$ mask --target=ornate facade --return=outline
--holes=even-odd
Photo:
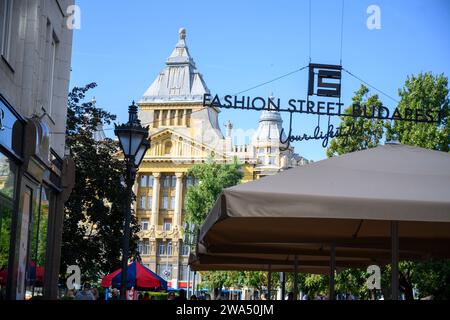
[[[280,144],[279,140],[282,124],[281,115],[276,112],[262,112],[258,129],[250,136],[251,143],[240,145],[233,144],[234,133],[231,121],[226,126],[226,136],[221,131],[218,118],[220,110],[212,107],[203,107],[203,95],[209,91],[190,54],[185,40],[186,34],[185,29],[180,29],[178,41],[165,66],[145,93],[139,103],[140,111],[139,117],[144,125],[149,125],[151,146],[147,152],[140,167],[134,191],[137,195],[136,208],[137,216],[141,226],[139,247],[143,264],[169,280],[171,288],[183,288],[187,287],[189,248],[183,244],[182,229],[185,214],[183,205],[187,189],[197,181],[185,174],[193,164],[202,163],[211,157],[220,162],[231,161],[236,156],[243,165],[243,183],[307,162],[306,160],[293,153],[293,149]]]

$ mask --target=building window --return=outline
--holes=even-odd
[[[163,188],[170,188],[170,176],[164,176],[163,179]]]
[[[159,122],[160,112],[159,110],[155,110],[154,112],[154,116],[153,127],[156,128],[159,126]]]
[[[161,241],[158,246],[158,255],[160,256],[164,256],[166,253],[166,247],[165,243]]]
[[[147,177],[146,175],[142,175],[141,177],[141,181],[140,186],[143,187],[147,187]]]
[[[149,229],[149,220],[147,219],[141,219],[141,230],[145,230],[144,231]]]
[[[13,10],[13,0],[2,0],[0,3],[0,54],[9,62],[10,55],[11,41],[12,20]]]
[[[173,210],[175,209],[175,196],[170,196],[170,209]]]
[[[172,255],[172,243],[170,240],[167,245],[167,255],[170,256]]]
[[[183,256],[187,256],[189,255],[189,251],[190,251],[189,245],[185,244],[183,244],[181,250],[182,257]]]
[[[191,109],[187,109],[186,112],[186,126],[189,127],[190,127],[191,117],[192,110]]]
[[[175,188],[176,186],[176,181],[177,179],[175,175],[173,175],[169,178],[171,178],[171,188]]]
[[[172,219],[164,219],[163,230],[166,231],[170,231],[172,226]]]
[[[169,110],[163,110],[162,113],[162,126],[166,126],[167,125],[168,111]]]
[[[142,251],[142,255],[149,255],[151,252],[151,248],[149,239],[144,239],[143,242]]]
[[[143,241],[139,241],[138,244],[138,250],[139,254],[143,255],[142,254],[143,250]]]
[[[179,126],[183,125],[183,116],[184,112],[183,110],[179,110],[178,123]]]
[[[182,281],[186,281],[188,277],[188,266],[186,265],[180,265],[179,268],[179,280]]]
[[[173,126],[176,120],[176,110],[171,110],[170,113],[170,125]]]
[[[169,209],[168,208],[168,198],[169,198],[167,193],[163,195],[162,199],[162,203],[161,208],[165,210]]]
[[[259,154],[263,154],[264,152],[264,148],[260,147],[259,149],[258,147],[258,152]]]
[[[151,209],[152,207],[152,196],[148,196],[147,199],[147,205],[148,207],[146,208]]]
[[[186,179],[186,187],[190,187],[196,184],[197,184],[198,181],[193,177],[192,176],[188,176]]]
[[[269,165],[275,165],[275,157],[271,156],[270,158],[269,156]]]
[[[56,55],[57,49],[57,41],[54,36],[52,31],[50,32],[52,32],[50,36],[50,43],[48,59],[48,110],[47,110],[50,115],[52,115],[53,105],[54,80],[55,76]]]
[[[154,182],[154,176],[152,175],[150,176],[149,177],[149,187],[152,188],[153,188]]]
[[[145,194],[141,194],[140,199],[140,207],[141,209],[145,209],[146,207],[145,208],[146,202],[146,196]]]
[[[258,156],[257,160],[258,164],[264,164],[265,157],[263,156]]]
[[[272,148],[271,147],[267,147],[267,153],[270,154],[272,153]]]
[[[171,264],[167,264],[161,263],[163,264],[157,264],[157,268],[156,273],[161,277],[167,280],[168,279],[170,279],[172,275],[172,266]]]

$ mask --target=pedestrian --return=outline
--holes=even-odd
[[[289,300],[293,301],[294,300],[294,296],[293,292],[289,292],[287,298],[287,300]]]
[[[168,293],[167,296],[167,300],[174,300],[175,299],[175,295],[172,291]]]
[[[115,289],[112,289],[112,295],[111,300],[119,300],[120,296],[119,298],[119,293],[117,289],[113,288]]]
[[[198,300],[196,295],[192,295],[190,298],[190,300]]]
[[[92,288],[91,292],[94,298],[94,300],[98,300],[99,298],[99,294],[98,289],[94,287],[95,288]]]
[[[186,295],[186,291],[184,289],[180,289],[179,292],[178,298],[177,296],[174,300],[180,301],[184,301],[187,300]]]
[[[149,293],[147,291],[146,293],[145,291],[143,300],[151,300],[150,297]]]

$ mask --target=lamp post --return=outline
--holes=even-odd
[[[122,262],[121,285],[121,299],[126,300],[127,278],[127,273],[129,250],[131,211],[132,188],[136,177],[137,170],[144,157],[145,153],[150,146],[148,139],[148,127],[143,127],[140,122],[137,115],[138,109],[134,101],[129,108],[129,119],[127,123],[115,126],[114,134],[118,137],[121,150],[123,151],[126,168],[125,183],[126,181],[126,206],[124,214],[124,232],[123,239]]]
[[[188,256],[190,256],[191,250],[191,246],[196,245],[197,243],[198,235],[197,233],[199,232],[198,227],[197,227],[193,224],[189,224],[185,223],[183,226],[183,244],[188,245]],[[190,267],[188,264],[188,271],[187,292],[187,298],[189,299],[191,294],[195,294],[195,271],[194,273],[192,289],[191,291],[190,281],[190,277],[191,273]]]

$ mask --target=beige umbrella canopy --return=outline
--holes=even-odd
[[[321,161],[293,169],[256,181],[226,189],[220,196],[201,228],[199,240],[206,248],[208,254],[267,253],[306,253],[304,245],[317,245],[328,248],[333,256],[335,251],[345,257],[356,257],[384,261],[390,258],[393,263],[393,291],[397,287],[394,282],[399,257],[416,260],[431,257],[450,257],[450,154],[436,151],[396,144],[390,144]]]
[[[400,244],[402,249],[424,252],[429,255],[450,256],[450,154],[402,145],[385,145],[371,149],[339,156],[282,172],[276,175],[233,187],[224,190],[201,228],[200,239],[207,247],[219,251],[228,245],[235,244],[247,245],[291,243],[334,243],[338,246],[368,248],[390,248],[390,221],[398,221]]]

